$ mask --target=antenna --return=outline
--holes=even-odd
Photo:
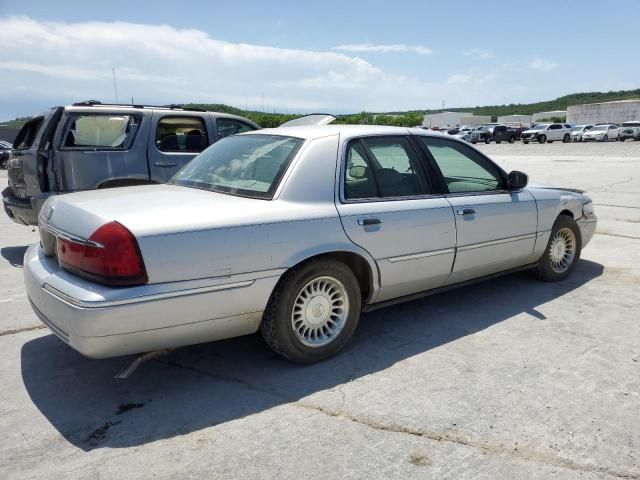
[[[116,104],[118,104],[119,103],[118,96],[116,78],[115,69],[113,66],[112,71],[113,75],[114,93],[115,91]]]

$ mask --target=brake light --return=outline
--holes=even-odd
[[[118,222],[110,222],[100,227],[92,234],[87,242],[81,243],[66,239],[58,238],[57,251],[59,262],[62,267],[78,275],[99,283],[110,285],[138,285],[147,283],[148,279],[140,250],[137,241],[131,232]]]

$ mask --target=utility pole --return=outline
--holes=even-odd
[[[265,91],[261,90],[261,111],[264,112],[264,92]]]
[[[118,96],[116,78],[115,69],[116,68],[112,67],[113,80],[115,96],[116,100],[116,104],[118,104],[119,103]]]

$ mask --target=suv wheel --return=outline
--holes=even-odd
[[[508,141],[511,145],[512,144],[515,142],[515,138],[514,136],[510,136]]]
[[[538,138],[539,143],[543,144],[546,143],[547,139],[546,135],[540,135]]]
[[[602,139],[603,142],[608,142],[608,136],[609,135],[605,134]]]
[[[350,340],[357,326],[361,310],[361,294],[358,282],[351,270],[344,264],[332,259],[314,260],[288,271],[274,291],[264,314],[260,329],[264,340],[275,352],[292,361],[299,363],[312,363],[324,360],[338,353]]]
[[[485,144],[489,144],[491,143],[491,139],[487,137],[487,138],[484,139]]]
[[[625,137],[618,137],[619,141],[623,142],[627,139]]]
[[[501,144],[501,140],[496,140],[496,144]]]
[[[542,280],[551,282],[563,280],[569,276],[575,267],[580,257],[581,249],[581,237],[579,228],[574,219],[567,215],[561,214],[556,220],[551,232],[547,247],[535,270],[536,275]]]
[[[527,144],[530,142],[527,140],[523,140],[523,144]]]
[[[570,140],[570,136],[569,134],[565,134],[563,138],[563,143],[568,143]]]

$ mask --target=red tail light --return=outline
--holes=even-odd
[[[99,283],[110,285],[138,285],[147,283],[148,279],[138,244],[131,232],[118,222],[110,222],[100,227],[92,234],[87,242],[80,243],[62,238],[58,238],[57,252],[59,261],[62,267],[79,275]]]

